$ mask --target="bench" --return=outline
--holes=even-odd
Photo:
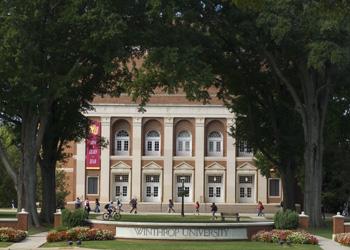
[[[239,213],[228,213],[222,212],[220,213],[221,217],[221,220],[224,221],[225,221],[225,218],[232,218],[236,219],[237,223],[238,221],[239,223],[240,219]]]

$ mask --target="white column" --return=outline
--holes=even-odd
[[[173,175],[173,170],[172,172],[173,164],[173,118],[169,117],[166,117],[164,123],[165,124],[164,129],[164,167],[163,176],[164,180],[163,185],[163,202],[167,202],[169,199],[173,199],[172,195]]]
[[[267,192],[268,194],[267,185],[267,181],[266,177],[262,176],[260,170],[258,170],[257,173],[257,192],[258,198],[257,197],[258,202],[259,200],[263,203],[267,203]]]
[[[107,146],[101,149],[101,160],[100,181],[100,201],[104,202],[108,202],[110,199],[109,195],[110,177],[110,124],[111,118],[109,117],[101,117],[101,137],[105,140],[107,140]]]
[[[138,199],[138,201],[141,201],[141,184],[142,186],[141,177],[141,163],[142,149],[141,145],[142,141],[142,118],[140,117],[134,117],[133,122],[132,155],[132,197],[134,197]]]
[[[226,150],[227,154],[226,183],[226,202],[229,203],[235,203],[236,201],[236,193],[235,189],[236,185],[235,186],[236,180],[236,152],[235,139],[229,134],[231,126],[233,125],[233,120],[231,119],[227,119],[227,141]]]
[[[85,154],[86,144],[85,140],[81,140],[81,141],[77,143],[77,147],[76,164],[76,193],[76,197],[85,198]]]
[[[204,153],[205,133],[204,135],[205,128],[204,130],[205,119],[203,118],[196,118],[195,135],[195,188],[194,192],[195,196],[195,201],[204,202],[205,199],[204,194],[205,194],[204,189]]]

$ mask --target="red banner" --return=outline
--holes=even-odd
[[[100,141],[101,139],[101,123],[98,121],[91,121],[90,130],[90,134],[88,138],[86,140],[86,155],[85,164],[87,169],[100,169],[101,161],[100,157],[101,153]]]

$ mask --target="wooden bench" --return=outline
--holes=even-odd
[[[220,213],[221,217],[221,220],[224,221],[225,221],[225,218],[235,218],[238,223],[240,220],[240,218],[239,213],[228,213],[222,212]]]

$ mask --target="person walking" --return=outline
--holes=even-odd
[[[195,204],[195,214],[199,215],[199,211],[200,205],[198,201],[196,201]]]
[[[131,208],[130,213],[134,212],[135,215],[137,212],[137,199],[136,198],[132,198],[130,202]]]
[[[84,203],[84,208],[87,213],[88,216],[91,210],[90,203],[89,204],[89,200],[87,197]]]
[[[261,201],[258,202],[257,210],[258,216],[264,216],[263,209],[264,211],[264,207]]]
[[[100,203],[98,198],[96,198],[95,203],[95,213],[100,213]]]
[[[75,201],[75,209],[79,209],[81,206],[81,201],[79,197],[77,197]]]
[[[171,213],[171,211],[175,213],[174,207],[174,203],[172,199],[169,199],[168,209],[168,213]]]
[[[118,211],[119,213],[125,210],[122,209],[122,203],[119,198],[118,200],[117,198],[117,205]]]
[[[216,213],[218,209],[215,203],[212,203],[211,207],[212,219],[212,220],[216,219],[215,220],[217,219]]]

